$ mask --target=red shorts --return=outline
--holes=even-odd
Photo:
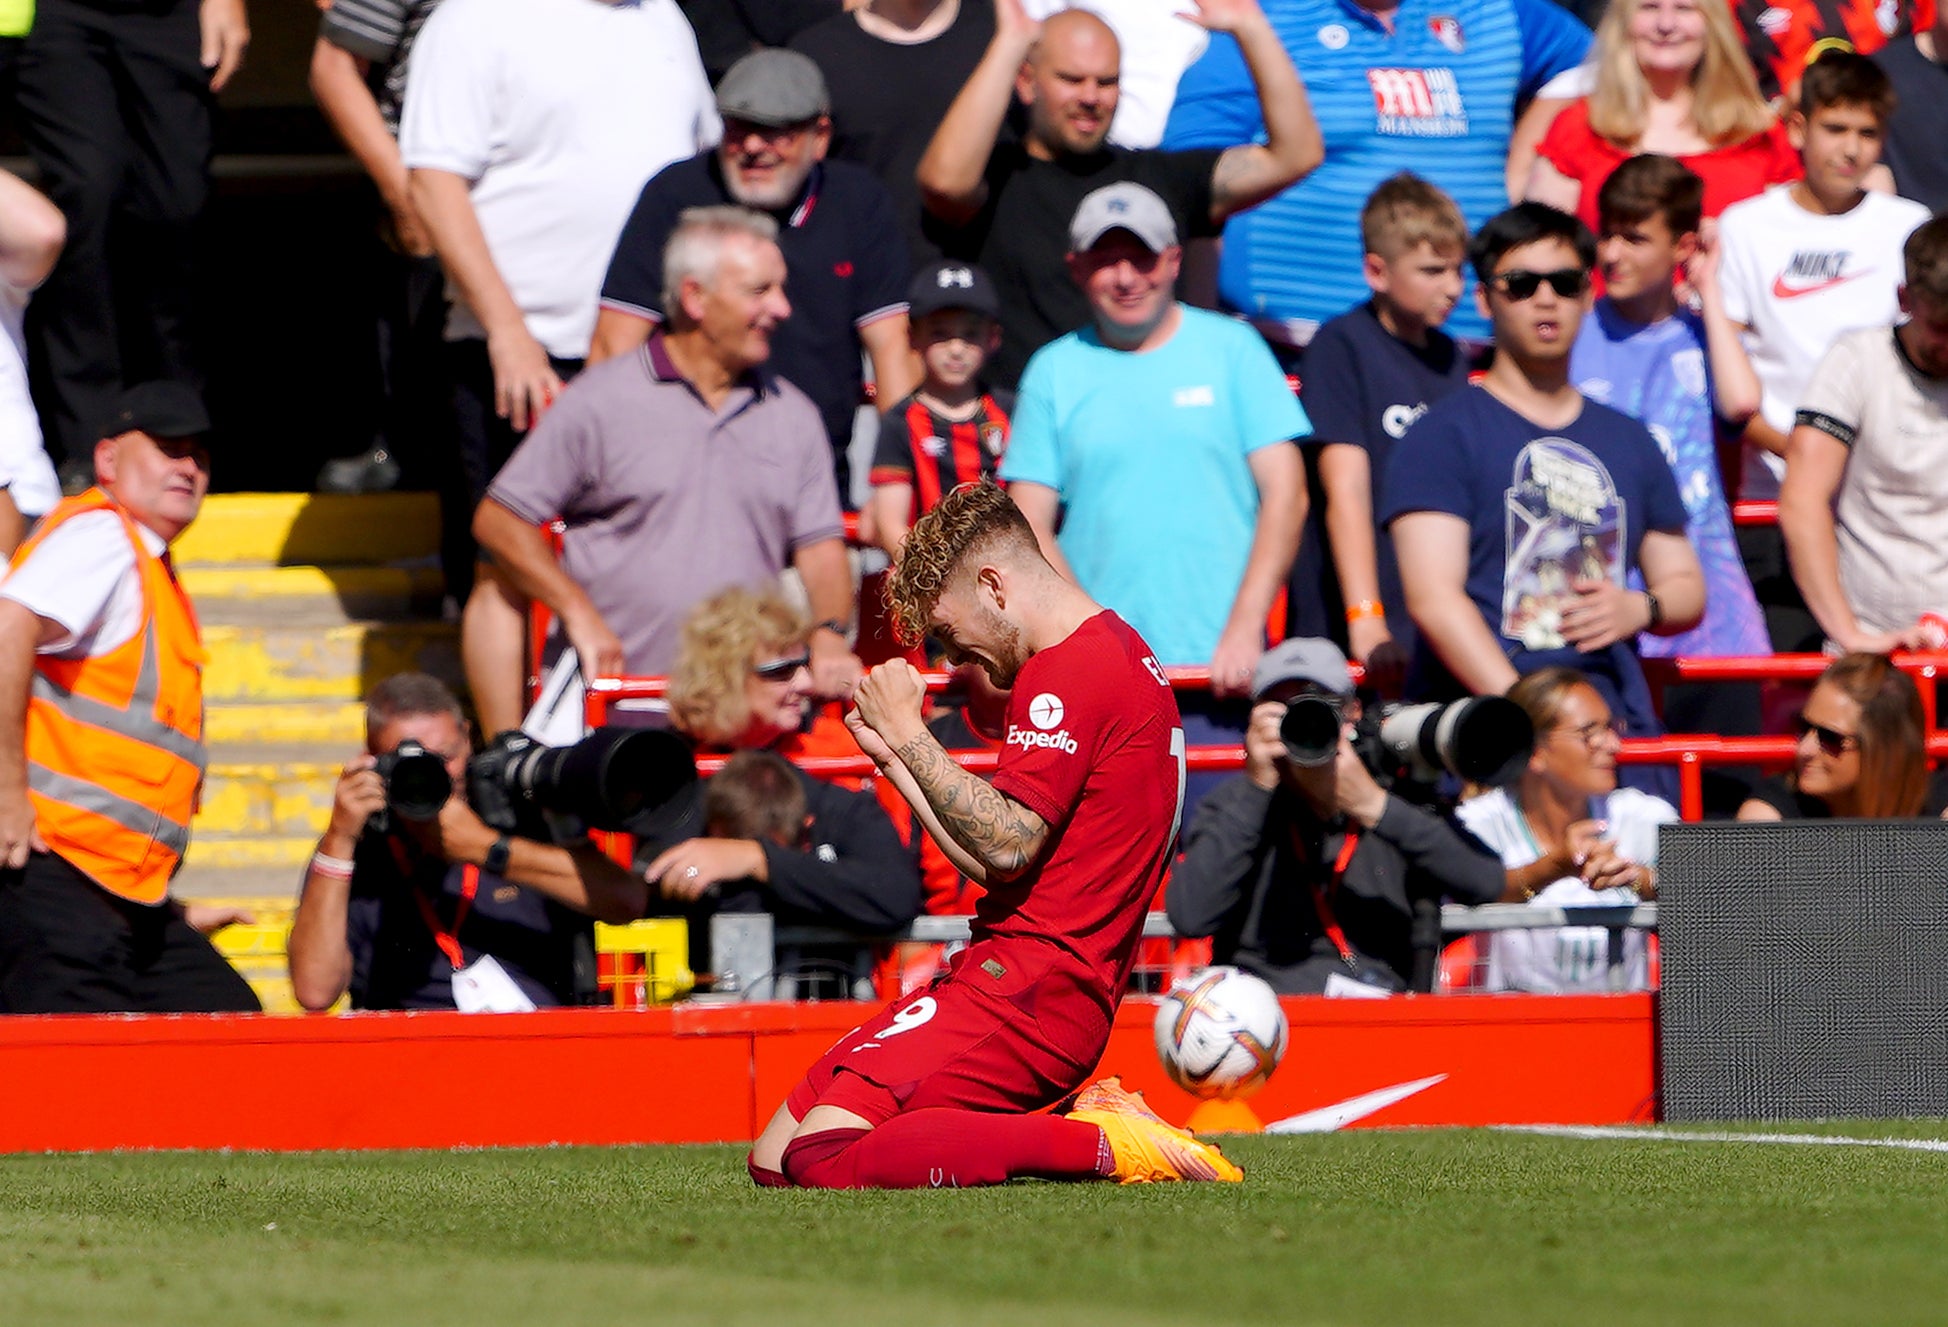
[[[836,1041],[786,1099],[790,1114],[799,1120],[818,1103],[844,1108],[878,1125],[903,1112],[938,1106],[997,1112],[1029,1112],[1051,1105],[1081,1086],[1099,1061],[1108,1040],[1111,1019],[1094,980],[1060,949],[1038,942],[987,940],[962,951],[925,993],[901,997]]]

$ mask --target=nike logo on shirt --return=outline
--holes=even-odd
[[[1818,293],[1870,274],[1872,269],[1825,279],[1807,285],[1793,286],[1786,284],[1784,273],[1775,277],[1771,287],[1771,292],[1775,299],[1787,300]]]

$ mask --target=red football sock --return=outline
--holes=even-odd
[[[798,1186],[824,1188],[968,1187],[1000,1183],[1018,1177],[1078,1180],[1103,1178],[1106,1148],[1097,1126],[1050,1115],[989,1113],[942,1107],[925,1109],[895,1117],[872,1131],[828,1130],[794,1140],[786,1149],[783,1162],[786,1175]]]

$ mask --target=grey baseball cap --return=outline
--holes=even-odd
[[[1292,638],[1278,644],[1263,654],[1253,674],[1251,688],[1254,699],[1261,699],[1274,688],[1282,684],[1296,682],[1312,682],[1338,695],[1351,696],[1354,692],[1346,657],[1332,641],[1321,638]]]
[[[828,86],[816,62],[798,52],[780,49],[760,49],[742,57],[729,68],[718,85],[716,95],[719,112],[725,119],[735,119],[762,126],[779,127],[799,124],[831,113]]]
[[[1095,246],[1105,234],[1117,229],[1127,230],[1152,251],[1158,253],[1179,242],[1176,225],[1167,205],[1156,193],[1139,184],[1124,181],[1094,190],[1083,199],[1072,220],[1070,232],[1070,253],[1083,253]]]

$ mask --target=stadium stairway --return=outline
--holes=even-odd
[[[361,697],[375,682],[398,671],[419,667],[457,684],[460,680],[457,627],[441,620],[437,501],[432,494],[388,493],[368,495],[238,494],[212,496],[174,549],[177,571],[196,604],[209,657],[205,674],[206,728],[210,765],[189,851],[173,890],[180,899],[247,899],[255,910],[294,899],[303,865],[328,819],[337,772],[363,741]]]

